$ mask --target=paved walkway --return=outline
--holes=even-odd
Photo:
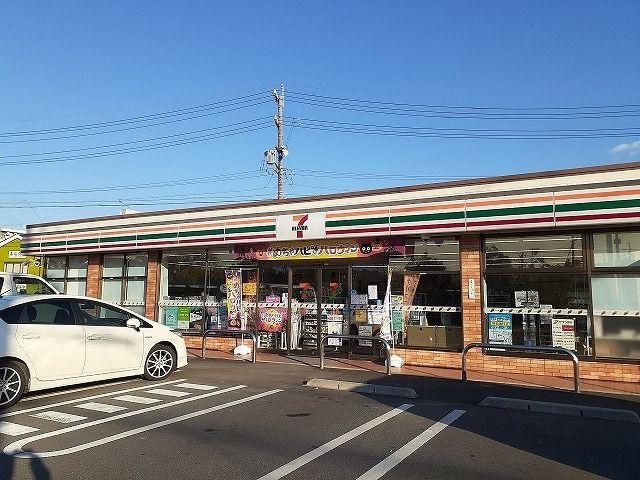
[[[573,378],[561,378],[546,376],[494,372],[484,372],[468,371],[468,380],[529,386],[563,390],[573,390]],[[640,395],[640,383],[627,383],[585,379],[580,379],[580,387],[582,391]],[[325,357],[325,368],[360,370],[385,374],[386,370],[384,363],[365,359]],[[392,368],[391,372],[395,375],[409,375],[448,379],[461,379],[461,370],[457,368],[440,368],[405,365],[401,368]],[[257,354],[257,362],[264,362],[319,366],[319,358],[315,356],[306,356],[300,355],[288,356],[283,353],[259,352]],[[215,350],[206,350],[206,358],[220,358],[241,361],[251,360],[251,356],[235,356],[231,353]],[[201,349],[189,349],[189,353],[194,356],[201,357]]]

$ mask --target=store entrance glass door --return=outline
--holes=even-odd
[[[290,316],[291,341],[290,350],[302,350],[313,351],[317,350],[322,330],[320,312],[318,308],[317,286],[319,282],[320,268],[291,268],[291,283]]]

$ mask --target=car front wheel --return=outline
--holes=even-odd
[[[8,408],[18,402],[24,393],[26,386],[26,375],[19,363],[11,361],[0,361],[0,409]]]
[[[176,364],[176,355],[173,349],[166,345],[155,345],[150,351],[145,362],[144,373],[144,377],[148,380],[161,380],[170,375],[175,368]]]

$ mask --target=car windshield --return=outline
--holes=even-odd
[[[57,294],[54,290],[41,280],[37,278],[16,276],[13,279],[17,295],[28,295],[51,294]]]

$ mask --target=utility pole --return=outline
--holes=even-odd
[[[281,85],[280,92],[274,89],[273,96],[277,105],[277,113],[274,117],[274,122],[277,129],[277,144],[276,148],[265,152],[265,157],[268,165],[272,165],[277,176],[278,181],[277,190],[277,199],[284,199],[283,185],[284,183],[284,159],[288,154],[287,148],[284,144],[283,139],[284,122],[283,118],[284,102],[284,85]]]

